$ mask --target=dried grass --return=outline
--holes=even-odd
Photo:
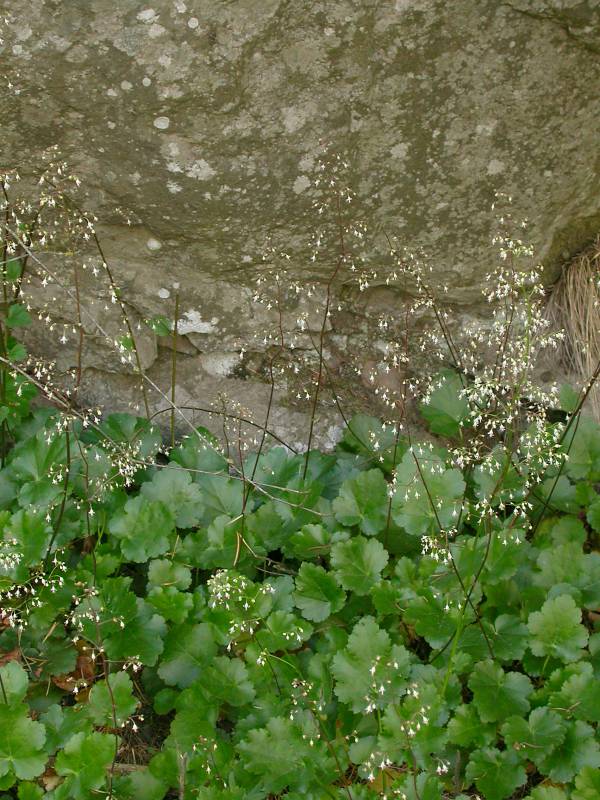
[[[560,358],[575,380],[582,385],[586,384],[600,360],[600,234],[593,244],[577,255],[566,265],[561,276],[553,288],[548,302],[547,313],[553,324],[565,331],[565,336],[560,353]],[[600,422],[600,386],[596,385],[591,391],[587,401],[589,411]]]

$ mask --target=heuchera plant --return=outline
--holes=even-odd
[[[308,459],[279,447],[247,459],[244,472],[256,476],[250,488],[231,474],[207,430],[186,439],[161,462],[143,467],[158,451],[159,437],[146,422],[118,414],[89,427],[45,409],[28,412],[23,400],[5,407],[14,441],[0,473],[2,541],[0,547],[0,786],[17,798],[270,798],[470,797],[592,800],[600,790],[598,723],[600,719],[600,634],[595,629],[600,597],[600,556],[595,549],[600,531],[600,427],[586,417],[544,429],[554,455],[550,467],[526,458],[527,474],[516,456],[507,467],[499,444],[490,450],[490,462],[456,468],[456,432],[468,430],[473,416],[456,374],[444,373],[430,393],[423,411],[432,430],[445,429],[449,446],[411,444],[371,417],[355,417],[334,453],[311,452]],[[135,476],[105,485],[119,444],[141,465]]]
[[[499,237],[503,265],[489,279],[490,322],[466,332],[458,347],[417,262],[391,249],[399,281],[410,281],[416,299],[408,313],[436,315],[439,329],[418,340],[419,349],[447,363],[430,379],[407,378],[400,397],[385,389],[391,422],[360,414],[351,420],[333,453],[265,446],[234,459],[205,428],[166,448],[151,421],[120,413],[101,418],[51,394],[55,407],[31,408],[31,399],[44,374],[13,335],[30,320],[19,294],[34,229],[8,214],[2,238],[5,300],[0,331],[0,786],[3,798],[65,800],[112,799],[296,800],[441,799],[595,800],[600,794],[600,633],[597,622],[600,605],[600,426],[581,411],[599,370],[584,389],[542,392],[531,378],[538,350],[556,342],[543,320],[539,273],[515,267],[526,245],[505,233]],[[409,364],[414,336],[389,342],[381,364],[392,369]],[[417,441],[404,415],[409,393],[416,395],[428,435]],[[314,409],[327,368],[321,335],[316,383],[307,392]],[[127,334],[117,345],[134,364],[135,336]],[[154,319],[152,330],[169,334],[165,320]],[[322,328],[331,309],[328,285]]]

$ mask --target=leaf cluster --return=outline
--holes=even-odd
[[[279,447],[248,456],[242,470],[234,471],[208,432],[201,430],[161,457],[159,435],[146,421],[119,414],[89,428],[50,411],[24,411],[10,429],[13,442],[0,473],[0,788],[8,797],[86,800],[96,795],[122,800],[170,798],[264,799],[405,797],[426,800],[469,797],[592,800],[600,790],[600,631],[597,624],[600,602],[600,494],[600,427],[582,417],[560,444],[570,456],[561,467],[542,468],[535,484],[503,450],[475,469],[458,467],[450,447],[412,443],[371,417],[354,418],[335,452],[294,455]],[[465,417],[460,382],[445,377],[424,414],[434,434],[462,437]],[[113,472],[127,455],[129,468]]]

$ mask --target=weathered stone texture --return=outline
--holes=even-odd
[[[597,2],[465,0],[148,0],[147,4],[131,0],[4,0],[3,70],[20,93],[3,89],[2,163],[27,168],[45,146],[56,144],[82,180],[86,205],[100,215],[102,238],[134,319],[172,311],[176,291],[181,299],[179,383],[182,396],[198,399],[222,389],[260,409],[269,394],[230,374],[241,346],[258,353],[268,315],[251,300],[267,235],[290,254],[289,273],[301,282],[324,280],[331,266],[307,261],[306,241],[317,223],[310,203],[315,162],[322,140],[349,159],[359,212],[370,228],[366,263],[380,268],[388,234],[397,235],[408,248],[423,248],[437,284],[448,284],[448,301],[476,314],[481,278],[494,261],[492,200],[496,189],[513,195],[515,214],[530,219],[529,236],[553,277],[563,259],[584,245],[600,228],[598,121],[600,117],[599,11]],[[332,319],[331,343],[342,355],[375,313],[384,293],[375,286],[353,298],[353,314]],[[84,362],[93,396],[125,391],[122,380],[109,382],[120,361],[102,355],[104,343],[90,341]],[[151,339],[142,343],[145,364],[159,380],[169,379],[170,350]],[[60,349],[61,366],[73,365],[73,349]],[[126,226],[114,208],[124,208],[134,224]],[[50,347],[40,332],[39,346]]]

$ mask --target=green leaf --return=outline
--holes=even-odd
[[[345,589],[352,591],[359,595],[368,594],[372,587],[380,580],[382,571],[388,563],[388,554],[381,543],[377,540],[356,536],[347,541],[338,543],[333,546],[331,552],[331,561],[337,579]]]
[[[6,326],[9,328],[17,328],[29,326],[31,322],[31,317],[25,308],[22,304],[14,304],[9,306],[8,313],[6,320]]]
[[[18,800],[41,800],[44,796],[44,792],[42,788],[36,784],[29,782],[21,782],[19,785],[17,794]]]
[[[197,682],[205,691],[209,700],[234,706],[242,706],[252,702],[255,696],[255,689],[249,677],[247,667],[238,659],[233,659],[218,655],[201,673]]]
[[[155,335],[161,337],[167,336],[172,333],[172,322],[165,315],[157,315],[145,321]]]
[[[563,448],[569,454],[565,467],[566,474],[574,480],[588,480],[594,482],[600,480],[600,425],[589,416],[581,415],[573,421],[563,443]]]
[[[119,539],[122,553],[129,560],[140,563],[168,552],[170,545],[170,538],[174,530],[174,518],[170,510],[163,502],[150,500],[142,495],[127,500],[123,513],[119,514],[112,518],[109,527],[110,533]]]
[[[555,748],[550,755],[539,762],[539,769],[553,781],[563,783],[569,781],[584,767],[598,767],[600,763],[600,747],[594,736],[594,729],[585,723],[580,721],[568,722],[562,743]]]
[[[86,735],[82,733],[75,734],[57,754],[55,765],[55,769],[58,775],[65,777],[65,780],[55,792],[56,800],[87,800],[94,795],[94,792],[103,786],[107,773],[108,768],[112,762],[115,752],[115,741],[113,736],[96,732]]]
[[[93,443],[105,444],[104,440],[109,440],[111,450],[114,445],[119,445],[133,452],[140,458],[148,459],[154,456],[161,445],[161,438],[159,430],[146,419],[137,417],[126,413],[112,413],[100,425],[98,430],[94,429],[88,432],[86,439]]]
[[[148,767],[151,774],[155,777],[166,782],[169,786],[178,786],[181,768],[181,751],[169,745],[162,748],[160,752],[156,753],[149,762]]]
[[[52,704],[40,718],[45,727],[46,733],[46,744],[45,749],[48,754],[53,755],[69,741],[73,735],[79,733],[88,734],[92,733],[92,724],[90,719],[82,710],[81,706],[69,706],[64,708],[56,704]]]
[[[18,496],[18,502],[21,507],[30,511],[42,512],[55,505],[64,492],[64,488],[49,480],[43,481],[34,481],[24,484],[19,491]]]
[[[445,611],[442,598],[429,596],[417,597],[408,601],[404,617],[405,621],[413,625],[418,635],[424,637],[432,648],[441,648],[455,635],[457,622],[452,611]]]
[[[218,706],[208,701],[205,691],[199,684],[193,684],[181,692],[176,701],[177,712],[175,718],[171,724],[170,733],[163,746],[169,748],[175,748],[177,755],[176,768],[181,757],[180,752],[192,754],[199,741],[210,741],[214,739],[218,710]],[[165,772],[160,772],[157,777],[162,777]],[[153,774],[157,774],[153,768]]]
[[[186,688],[193,683],[216,654],[217,648],[211,627],[206,622],[194,625],[190,624],[178,625],[170,630],[165,640],[164,652],[157,672],[167,685],[175,685],[181,688]]]
[[[164,468],[156,472],[151,481],[143,484],[141,488],[141,495],[149,500],[162,502],[173,516],[178,528],[189,528],[199,524],[202,518],[203,508],[202,492],[197,484],[193,483],[190,474],[176,463],[172,462]]]
[[[493,630],[490,624],[485,620],[480,620],[480,625],[476,624],[470,624],[465,627],[460,636],[458,644],[457,659],[453,662],[456,673],[459,674],[465,671],[468,666],[475,662],[486,658],[490,653],[488,643],[492,638],[493,634]]]
[[[549,478],[541,483],[538,490],[541,502],[550,509],[564,512],[568,514],[577,514],[579,510],[576,487],[565,475],[561,475],[557,478]]]
[[[133,693],[133,684],[126,672],[123,671],[109,675],[108,679],[94,684],[89,695],[88,710],[91,718],[97,725],[115,728],[121,727],[137,709],[138,702]]]
[[[576,488],[576,501],[580,507],[587,508],[596,500],[597,494],[594,488],[594,485],[589,483],[576,483],[575,490]]]
[[[17,661],[10,661],[0,667],[0,678],[2,689],[0,693],[0,704],[6,704],[10,706],[18,706],[22,701],[27,693],[28,685],[28,680],[27,673]]]
[[[250,453],[245,460],[244,469],[246,475],[252,475],[255,483],[262,486],[272,497],[291,499],[286,489],[294,485],[304,468],[304,457],[300,461],[297,456],[293,456],[286,448],[277,446],[257,453]],[[315,450],[308,456],[309,460],[307,474],[308,481],[313,481],[313,459],[325,458]]]
[[[422,769],[439,765],[438,759],[432,760],[432,754],[440,754],[445,751],[448,735],[445,725],[448,715],[447,705],[443,697],[442,692],[450,699],[450,695],[455,693],[457,682],[454,677],[444,691],[444,679],[441,672],[430,666],[417,664],[412,667],[409,690],[400,701],[388,704],[382,720],[382,733],[379,740],[382,747],[398,764],[410,760]]]
[[[595,769],[589,766],[583,768],[579,774],[575,778],[575,788],[572,792],[571,796],[572,800],[596,800],[600,795],[600,769]]]
[[[200,475],[197,480],[201,488],[202,506],[202,523],[207,525],[220,515],[225,515],[231,517],[237,517],[242,513],[244,486],[243,481],[228,477],[226,474],[218,475]],[[253,504],[251,500],[246,503],[245,512],[250,513]]]
[[[12,539],[16,542],[15,550],[20,554],[20,563],[23,567],[38,565],[45,556],[50,540],[52,529],[41,515],[33,512],[21,510],[13,514],[9,523],[5,530],[5,538]]]
[[[7,357],[12,363],[23,361],[27,355],[27,351],[24,345],[19,342],[13,342],[7,352]],[[25,385],[34,396],[35,393],[35,388],[33,384],[29,382],[20,375],[15,382],[21,384],[21,386]]]
[[[256,628],[256,621],[265,618],[276,606],[289,611],[292,607],[291,595],[294,583],[290,577],[272,578],[260,583],[254,583],[234,570],[220,570],[208,580],[208,611],[204,617],[211,621],[219,631],[223,643],[230,643],[237,638],[237,633]]]
[[[275,500],[266,502],[246,518],[246,530],[255,541],[267,552],[280,548],[288,556],[292,542],[289,531],[298,529],[295,524],[289,525],[285,523],[281,513],[282,507],[280,502]]]
[[[23,705],[12,706],[0,705],[0,778],[12,773],[19,779],[30,780],[41,774],[45,768],[47,757],[44,746],[46,736],[44,726],[38,722],[32,721],[27,714],[27,708]]]
[[[416,536],[439,533],[440,529],[451,528],[458,519],[466,484],[461,473],[458,469],[445,469],[443,462],[426,448],[416,445],[406,453],[397,469],[395,493],[392,502],[392,516],[395,522],[410,534]]]
[[[178,464],[189,472],[194,482],[199,482],[204,474],[226,472],[228,464],[217,438],[204,427],[198,427],[193,434],[185,437],[179,446],[172,450],[170,456],[172,461]],[[227,513],[231,513],[231,509],[226,509]]]
[[[404,437],[398,437],[394,426],[382,423],[374,417],[358,414],[350,420],[338,447],[365,456],[374,463],[380,465],[386,472],[390,472],[401,458],[406,450],[407,445]]]
[[[406,775],[399,783],[394,782],[394,792],[400,793],[400,798],[408,800],[442,800],[443,785],[438,778],[425,772],[421,772],[416,776],[416,780],[412,775]]]
[[[487,585],[495,585],[513,577],[517,571],[527,560],[529,547],[525,540],[526,536],[525,531],[513,530],[511,536],[501,529],[493,532],[488,553],[482,575]],[[478,551],[480,555],[477,566],[483,561],[483,551]]]
[[[185,621],[193,607],[194,603],[192,595],[189,593],[180,591],[173,586],[167,586],[165,587],[155,587],[150,590],[147,595],[147,602],[166,620],[171,621],[179,625]]]
[[[272,653],[282,650],[293,651],[300,647],[303,642],[309,639],[313,631],[313,627],[306,621],[287,611],[277,610],[270,614],[265,621],[264,626],[256,636],[260,647]]]
[[[297,788],[302,789],[302,796],[307,797],[307,791],[311,789],[321,789],[323,783],[328,784],[337,776],[335,763],[328,753],[324,744],[315,734],[313,739],[304,735],[302,729],[287,718],[281,717],[271,718],[265,728],[251,730],[238,746],[243,770],[256,778],[253,784],[261,792],[257,797],[282,793],[287,788],[293,789]]]
[[[199,788],[197,796],[198,800],[246,800],[248,795],[245,789],[237,788],[232,788],[220,790],[215,788]],[[311,794],[310,797],[300,795],[293,793],[288,793],[285,800],[311,800],[315,800],[315,796]]]
[[[381,617],[392,614],[396,615],[401,605],[401,592],[396,581],[387,579],[382,579],[371,588],[370,597],[376,610]]]
[[[587,662],[581,662],[579,666],[581,670],[578,674],[571,675],[563,684],[559,693],[553,693],[550,697],[550,702],[553,707],[569,708],[574,718],[590,722],[600,722],[600,683],[594,674],[593,666]]]
[[[191,571],[188,567],[166,559],[151,561],[148,570],[148,587],[173,587],[180,590],[188,589],[192,580]]]
[[[22,273],[23,267],[23,263],[21,258],[17,256],[14,256],[7,258],[4,264],[5,275],[5,279],[10,282],[16,282]]]
[[[475,746],[482,747],[493,744],[496,738],[495,726],[483,724],[473,704],[462,704],[457,708],[452,719],[448,722],[448,731],[449,741],[461,747],[468,747]]]
[[[410,665],[410,657],[408,651],[402,646],[392,645],[388,633],[380,629],[372,617],[364,616],[355,626],[349,638],[346,648],[335,655],[332,664],[332,673],[335,679],[335,692],[340,701],[347,704],[357,713],[369,713],[376,708],[383,708],[405,693]]]
[[[597,675],[600,674],[600,630],[590,635],[588,646],[589,652],[591,657],[590,660]]]
[[[508,504],[524,498],[526,492],[525,485],[525,476],[521,475],[515,466],[518,460],[516,456],[509,450],[499,444],[485,457],[481,464],[475,467],[473,474],[474,481],[476,485],[476,495],[479,500],[486,499],[495,507],[502,503]]]
[[[469,404],[462,392],[463,388],[463,382],[456,371],[447,370],[439,374],[433,382],[427,397],[420,406],[421,414],[428,423],[431,431],[442,436],[453,437],[458,436],[469,415]]]
[[[311,621],[320,622],[326,619],[343,608],[346,596],[344,591],[339,585],[332,573],[326,572],[323,567],[306,562],[301,565],[295,581],[294,603],[301,611],[303,616]]]
[[[316,559],[328,553],[331,549],[331,545],[338,541],[346,541],[349,537],[349,532],[343,530],[333,533],[322,525],[318,524],[307,524],[290,537],[291,553],[293,555],[301,560],[309,560]]]
[[[135,349],[135,345],[133,337],[129,335],[124,335],[119,337],[117,341],[122,349],[129,352],[133,352]]]
[[[535,656],[550,656],[566,662],[576,661],[582,657],[581,649],[588,643],[588,633],[586,629],[581,623],[581,612],[570,595],[560,595],[546,601],[539,612],[534,612],[529,615],[528,626],[531,636],[530,649]]]
[[[109,658],[116,661],[123,661],[133,658],[139,658],[142,664],[154,665],[163,649],[163,639],[166,629],[164,621],[159,615],[154,614],[150,605],[130,591],[131,578],[106,578],[101,586],[99,595],[80,604],[74,615],[81,623],[85,637],[99,647],[103,646]],[[89,618],[90,612],[95,612],[99,618],[98,625]],[[98,629],[102,632],[100,641],[96,641],[98,636]]]
[[[506,751],[501,752],[495,748],[483,748],[472,753],[466,769],[466,777],[468,781],[474,783],[478,790],[482,792],[486,800],[503,800],[508,797],[519,787],[526,783],[527,775],[517,756],[514,752]]]
[[[503,614],[496,618],[494,625],[494,635],[492,638],[492,649],[496,658],[509,662],[520,660],[523,656],[526,650],[529,632],[527,626],[518,619],[515,615]]]
[[[546,707],[541,707],[533,710],[529,716],[529,720],[516,716],[510,717],[501,728],[501,732],[507,746],[539,766],[542,761],[551,754],[556,747],[562,743],[565,737],[566,726],[559,714]]]
[[[532,790],[525,800],[567,800],[567,796],[563,790],[557,787],[543,786],[538,786]]]
[[[588,522],[594,531],[600,532],[600,496],[598,496],[591,504],[588,509],[586,514],[586,518]]]
[[[574,543],[583,546],[587,538],[587,533],[582,520],[577,517],[571,516],[561,516],[548,521],[550,525],[549,532],[551,541],[546,546],[551,547]],[[536,536],[536,542],[541,538],[539,532]],[[543,522],[539,530],[541,530],[544,524]]]
[[[501,667],[489,659],[476,664],[468,683],[469,687],[473,693],[473,702],[476,707],[483,722],[492,722],[501,721],[512,715],[526,713],[530,707],[527,699],[533,690],[532,683],[527,676],[514,672],[505,673]]]
[[[139,767],[130,774],[114,780],[113,785],[117,790],[115,795],[121,800],[163,800],[168,788],[168,784],[152,775],[148,768]]]
[[[33,436],[19,443],[12,452],[12,466],[16,477],[24,481],[43,481],[54,471],[58,470],[66,463],[67,457],[66,440],[64,435],[42,429]]]
[[[380,469],[373,469],[346,480],[342,485],[338,496],[333,502],[333,509],[336,519],[342,524],[349,527],[358,526],[362,532],[369,536],[373,536],[382,531],[386,526],[389,500],[388,495],[388,485]]]
[[[572,414],[576,409],[579,403],[580,397],[580,393],[575,390],[570,384],[563,383],[560,385],[559,396],[560,408],[569,414]]]
[[[204,569],[223,568],[232,567],[236,562],[240,569],[254,558],[252,554],[255,550],[256,545],[250,531],[246,530],[242,537],[242,523],[239,518],[234,519],[226,515],[219,515],[209,524],[208,528],[193,532],[186,537],[184,543],[184,550],[189,556],[192,563]]]
[[[554,545],[543,550],[539,556],[537,562],[540,572],[533,575],[535,583],[551,591],[559,584],[567,584],[581,591],[581,603],[590,609],[600,605],[600,554],[596,552],[585,554],[582,548],[582,544],[577,542],[567,542]]]

